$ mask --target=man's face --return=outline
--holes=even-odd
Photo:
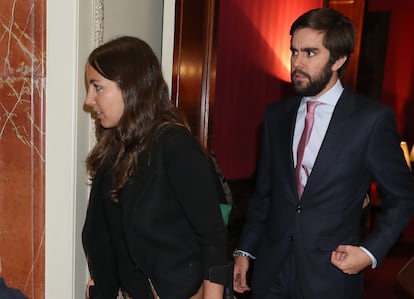
[[[328,49],[323,44],[324,33],[308,28],[303,28],[295,31],[291,39],[291,78],[294,89],[299,95],[313,97],[317,98],[331,88],[336,83],[337,75],[333,76],[334,72],[332,65],[329,61],[330,54]]]

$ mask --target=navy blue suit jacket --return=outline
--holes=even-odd
[[[357,95],[345,88],[335,108],[327,131],[301,199],[298,199],[292,151],[292,144],[297,111],[300,103],[300,97],[294,97],[270,104],[265,111],[261,160],[259,164],[255,195],[250,203],[247,220],[242,234],[239,248],[251,253],[257,257],[254,267],[252,287],[254,298],[262,298],[268,291],[287,256],[293,254],[295,258],[300,286],[306,298],[360,298],[362,291],[362,274],[352,275],[344,274],[330,263],[331,252],[339,245],[344,244],[363,246],[371,252],[380,264],[409,220],[414,210],[414,183],[401,151],[395,120],[392,111],[384,105]],[[383,195],[382,206],[383,210],[376,229],[369,234],[365,240],[360,241],[360,234],[363,199],[372,181],[376,181]]]
[[[4,279],[0,277],[0,298],[3,299],[28,299],[22,292],[16,289],[8,287],[5,283]]]

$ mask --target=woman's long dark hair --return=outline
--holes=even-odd
[[[99,167],[109,160],[112,165],[111,174],[113,179],[110,194],[112,200],[117,201],[120,189],[136,174],[138,157],[142,153],[149,152],[159,129],[164,126],[170,124],[185,125],[176,107],[171,103],[167,85],[163,77],[160,62],[148,44],[135,37],[124,36],[112,40],[96,48],[90,55],[87,62],[92,67],[104,77],[117,83],[122,93],[124,101],[124,111],[119,123],[116,127],[108,129],[103,128],[97,119],[95,125],[97,142],[88,155],[86,162],[89,175],[93,179]]]

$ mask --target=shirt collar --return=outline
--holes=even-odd
[[[311,100],[316,100],[320,102],[328,105],[335,106],[339,99],[344,89],[344,88],[340,80],[338,79],[333,87],[326,92],[318,98],[316,99],[312,99],[309,97],[303,97],[302,102],[303,103],[304,103]]]

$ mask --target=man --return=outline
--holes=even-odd
[[[329,8],[322,8],[309,11],[298,18],[291,27],[291,79],[298,96],[273,103],[266,109],[264,118],[262,154],[258,170],[255,195],[250,202],[247,219],[238,248],[235,252],[234,290],[241,293],[251,288],[245,283],[250,259],[255,259],[252,281],[252,298],[275,298],[348,299],[361,298],[363,285],[361,271],[369,266],[374,268],[381,264],[386,254],[396,241],[414,211],[414,183],[404,159],[393,113],[388,107],[355,94],[342,86],[340,78],[354,49],[355,29],[351,21],[341,14]],[[383,194],[382,213],[377,226],[364,240],[360,240],[361,220],[365,195],[372,181],[376,181]]]
[[[5,284],[4,279],[0,276],[0,298],[3,299],[28,299],[25,295],[18,290],[16,289],[10,288]],[[1,258],[0,259],[0,274],[1,276],[2,271]]]

